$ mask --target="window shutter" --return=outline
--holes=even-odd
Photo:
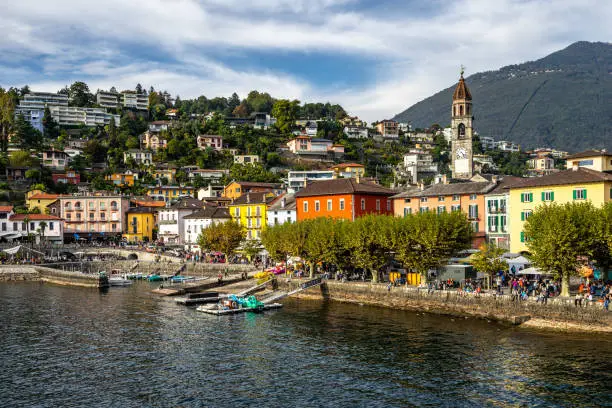
[[[533,193],[529,193],[529,202],[533,202]]]
[[[495,217],[495,226],[497,227],[499,224],[499,217]]]
[[[554,201],[554,192],[553,190],[550,194],[550,201]]]
[[[587,197],[587,189],[583,189],[583,199],[585,199],[586,201]]]
[[[545,193],[543,190],[541,193],[541,201],[545,201]]]
[[[521,232],[520,235],[520,242],[524,242],[525,241],[524,232]]]
[[[576,200],[577,196],[577,190],[573,190],[573,200]]]
[[[478,218],[478,205],[474,205],[474,213],[475,211],[474,216],[476,218]]]
[[[524,221],[525,219],[525,212],[521,212],[521,221]]]
[[[521,202],[524,202],[524,195],[525,194],[521,193]]]

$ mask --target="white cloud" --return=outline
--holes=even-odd
[[[104,2],[87,2],[80,0],[20,0],[5,6],[0,17],[0,28],[6,34],[0,38],[0,52],[12,56],[28,55],[44,66],[45,81],[30,81],[33,86],[53,86],[86,77],[92,88],[131,87],[138,82],[168,90],[183,97],[227,95],[235,90],[242,94],[252,89],[266,90],[276,96],[313,100],[323,99],[343,104],[350,112],[371,120],[392,116],[412,104],[453,83],[457,78],[459,64],[465,64],[471,73],[538,58],[578,40],[605,40],[611,37],[609,0],[455,0],[443,0],[433,3],[437,9],[428,14],[418,14],[412,2],[387,5],[381,0],[379,8],[360,11],[360,0],[108,0]],[[235,66],[229,67],[211,59],[214,53],[273,50],[309,53],[360,56],[368,57],[362,63],[374,65],[374,78],[364,87],[359,84],[330,89],[315,86],[286,72],[266,70],[255,71]],[[147,51],[139,55],[129,54],[136,48]],[[162,64],[169,57],[173,62]]]

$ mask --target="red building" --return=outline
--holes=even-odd
[[[393,209],[391,196],[395,194],[394,191],[374,183],[352,178],[337,179],[317,181],[310,184],[295,195],[296,201],[297,221],[321,217],[329,217],[339,219],[353,220],[358,217],[369,214],[393,215]]]
[[[52,178],[55,184],[56,183],[61,182],[67,184],[75,184],[75,185],[80,183],[80,174],[74,171],[70,170],[67,171],[63,173],[52,173]]]

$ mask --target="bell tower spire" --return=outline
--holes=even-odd
[[[452,137],[451,143],[452,151],[452,177],[459,179],[470,179],[473,175],[473,156],[472,147],[473,129],[472,124],[473,120],[472,101],[472,97],[463,77],[464,69],[462,64],[460,74],[460,78],[453,94],[452,103],[451,119]]]

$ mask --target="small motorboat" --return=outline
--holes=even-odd
[[[154,282],[163,281],[164,279],[163,277],[157,274],[153,274],[148,276],[147,279],[150,282]]]
[[[110,286],[128,286],[133,284],[132,280],[126,279],[120,276],[112,276],[109,278],[109,282]]]
[[[195,277],[187,277],[179,275],[178,275],[170,278],[170,281],[174,283],[181,283],[195,280]]]

